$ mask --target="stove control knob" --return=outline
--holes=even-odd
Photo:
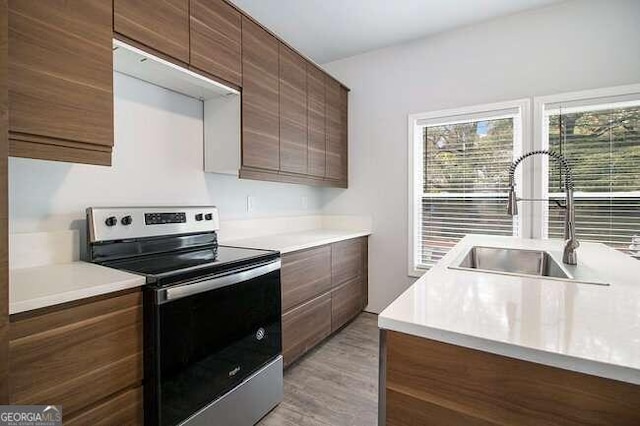
[[[210,213],[209,213],[205,215],[205,219],[207,220],[211,220],[213,219],[213,215]]]
[[[111,227],[115,226],[117,223],[117,218],[114,216],[109,216],[105,221],[106,226]]]
[[[203,214],[200,213],[195,215],[195,220],[198,221],[202,221],[203,219]]]
[[[127,225],[131,225],[133,220],[132,221],[132,217],[129,215],[125,216],[121,219],[121,224],[126,226]]]

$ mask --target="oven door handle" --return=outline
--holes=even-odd
[[[281,268],[281,262],[279,259],[259,266],[252,266],[238,270],[234,270],[217,277],[171,288],[157,290],[156,301],[159,304],[167,303],[189,296],[221,288],[232,285],[268,274]]]

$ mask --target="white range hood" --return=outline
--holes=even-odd
[[[204,170],[208,172],[237,175],[240,167],[241,125],[241,97],[239,91],[199,74],[120,41],[113,39],[113,65],[115,71],[197,99],[203,102],[204,139]]]
[[[113,40],[113,65],[115,71],[134,77],[203,101],[223,96],[240,95],[237,90],[158,57],[118,40]]]

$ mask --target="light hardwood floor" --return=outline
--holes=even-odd
[[[379,334],[377,326],[377,316],[373,314],[363,313],[345,328],[319,346],[284,372],[284,401],[260,422],[258,426],[373,426],[377,424],[378,368],[378,349]]]

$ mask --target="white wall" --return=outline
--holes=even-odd
[[[482,23],[415,42],[364,54],[327,64],[326,68],[351,87],[349,112],[350,168],[350,188],[343,192],[326,190],[325,211],[332,214],[369,214],[373,215],[374,233],[370,240],[370,284],[369,310],[378,312],[413,282],[407,275],[407,118],[408,114],[541,95],[640,82],[640,0],[574,0],[545,8]]]
[[[213,204],[219,207],[221,218],[227,219],[319,213],[322,207],[322,189],[305,186],[241,180],[231,176],[203,173],[203,140],[202,103],[196,100],[117,73],[114,77],[115,107],[115,144],[112,167],[105,167],[13,158],[9,161],[9,195],[11,232],[23,232],[84,229],[84,210],[90,206],[141,205],[170,205]],[[249,194],[254,198],[252,213],[246,212],[246,198]]]

